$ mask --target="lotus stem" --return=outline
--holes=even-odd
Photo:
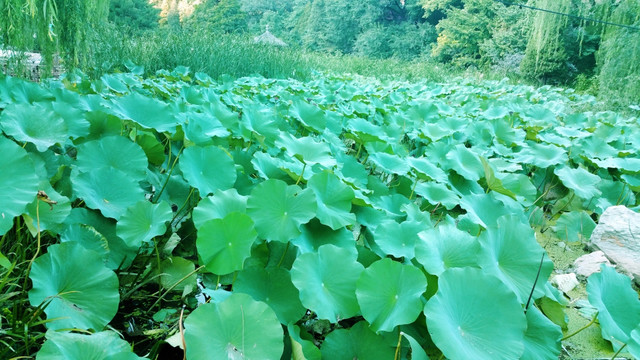
[[[596,313],[593,318],[588,324],[583,327],[579,329],[573,333],[562,338],[561,341],[563,341],[572,337],[591,326],[596,320],[598,316],[598,313]]]

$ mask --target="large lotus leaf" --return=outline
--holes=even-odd
[[[629,172],[635,173],[640,172],[640,159],[636,158],[626,157],[622,158],[618,157],[615,157],[602,160],[596,158],[588,159],[593,162],[602,168],[614,168],[623,170]]]
[[[365,189],[367,185],[369,173],[367,170],[354,156],[339,153],[335,155],[338,163],[338,170],[336,170],[336,174],[342,178],[346,182],[355,186],[355,188],[361,189]]]
[[[58,332],[50,330],[46,333],[47,342],[46,340],[36,355],[36,360],[85,360],[89,359],[94,360],[142,360],[146,358],[138,357],[132,350],[131,345],[121,338],[116,332],[110,331],[97,332],[89,335],[76,333],[64,332]]]
[[[638,324],[638,326],[631,332],[630,336],[630,340],[628,343],[628,349],[631,354],[636,358],[640,358],[640,324]]]
[[[206,221],[198,230],[196,244],[199,256],[202,260],[207,270],[219,275],[224,275],[243,268],[244,260],[251,255],[251,248],[257,236],[253,222],[249,216],[243,213],[233,212],[220,219],[214,219]]]
[[[160,132],[170,131],[174,131],[178,124],[177,119],[171,110],[169,105],[152,97],[148,97],[138,93],[132,93],[132,94],[113,99],[111,104],[108,104],[108,106],[114,114],[123,119],[131,120],[145,128],[154,129]]]
[[[479,239],[481,246],[481,251],[479,255],[479,264],[483,271],[493,274],[500,279],[515,292],[519,300],[522,304],[526,303],[535,282],[536,286],[533,296],[534,299],[543,296],[545,284],[553,269],[553,264],[535,238],[535,234],[531,227],[521,222],[519,218],[512,216],[504,216],[497,220],[497,227],[488,229],[480,235]],[[544,260],[537,280],[538,271],[543,255]]]
[[[480,159],[484,168],[486,185],[488,189],[510,197],[516,201],[516,194],[511,191],[504,186],[501,179],[496,176],[494,170],[488,161],[481,157]]]
[[[300,226],[315,217],[317,206],[316,198],[314,192],[310,189],[301,190],[297,185],[287,185],[284,181],[271,179],[259,184],[253,189],[247,203],[247,212],[255,222],[255,226],[260,236],[265,239],[285,242],[300,235]]]
[[[447,153],[446,157],[448,161],[447,164],[449,169],[452,169],[467,180],[476,181],[480,179],[484,174],[484,168],[478,154],[472,150],[467,148],[462,144],[458,144]]]
[[[116,169],[100,168],[94,171],[83,173],[72,173],[71,180],[73,184],[75,194],[80,198],[84,200],[88,207],[100,210],[105,217],[110,217],[117,220],[126,213],[127,208],[144,199],[144,193],[137,181],[133,179],[125,173]]]
[[[76,166],[79,171],[84,172],[90,172],[103,167],[120,170],[134,179],[142,179],[148,166],[148,161],[145,153],[142,148],[125,137],[119,136],[109,136],[81,144],[77,148],[78,153]]]
[[[577,196],[585,200],[589,200],[600,195],[601,191],[596,187],[602,179],[598,176],[593,174],[582,168],[577,168],[573,169],[569,167],[565,166],[560,168],[556,168],[554,172],[566,187],[574,191]]]
[[[411,221],[403,221],[401,224],[393,220],[385,220],[376,227],[374,231],[374,241],[384,253],[398,257],[404,257],[411,260],[415,255],[415,247],[419,232],[425,230],[425,226],[419,222]]]
[[[521,359],[523,360],[558,359],[561,351],[561,344],[562,332],[561,328],[550,320],[535,306],[530,306],[526,314],[527,322],[527,329],[524,338],[525,349]]]
[[[353,233],[345,228],[334,230],[320,223],[319,219],[312,219],[311,221],[301,226],[301,235],[291,241],[292,244],[296,245],[300,253],[315,252],[321,245],[331,244],[343,248],[352,249],[355,245]]]
[[[232,187],[236,180],[237,176],[233,159],[223,150],[215,146],[207,146],[205,147],[193,146],[184,150],[179,162],[180,169],[188,183],[199,190],[201,196],[205,196],[218,190],[226,190]]]
[[[564,212],[558,219],[553,229],[557,236],[564,241],[573,242],[579,242],[588,241],[592,233],[596,226],[596,224],[586,212],[581,211]]]
[[[292,282],[300,290],[300,298],[304,306],[315,312],[320,319],[326,319],[334,322],[357,315],[360,311],[355,294],[356,282],[364,268],[357,260],[357,251],[340,248],[333,245],[322,245],[316,253],[307,253],[299,255],[293,264],[291,271]]]
[[[305,127],[310,128],[319,132],[322,132],[326,126],[325,112],[318,107],[308,103],[299,97],[295,97],[292,105],[289,110],[291,115],[302,123]]]
[[[4,169],[0,173],[0,204],[2,204],[0,210],[0,234],[5,234],[13,225],[13,218],[23,213],[27,205],[32,202],[36,197],[38,190],[39,179],[36,173],[33,161],[26,151],[12,141],[0,135],[0,169]]]
[[[388,332],[394,330],[396,326],[414,322],[422,310],[423,304],[420,298],[427,288],[427,280],[421,270],[411,265],[405,265],[386,258],[375,262],[362,272],[356,284],[356,296],[363,316],[370,325],[371,329],[377,332],[383,331]]]
[[[407,161],[412,169],[423,179],[428,178],[436,181],[442,183],[448,182],[448,178],[445,172],[425,157],[416,158],[414,157],[409,157]]]
[[[246,268],[239,272],[234,284],[234,291],[248,294],[252,296],[255,300],[264,302],[272,308],[282,324],[291,324],[300,320],[305,313],[306,309],[299,300],[299,290],[292,284],[290,272],[285,269],[280,267],[263,268],[257,267]]]
[[[321,349],[322,359],[343,360],[363,359],[372,360],[384,360],[393,359],[395,351],[394,347],[388,346],[383,337],[378,335],[368,328],[366,322],[362,321],[356,324],[349,329],[341,329],[335,330],[328,334],[323,343]]]
[[[126,209],[125,213],[119,220],[117,224],[117,234],[128,246],[139,247],[144,242],[149,242],[155,236],[164,234],[166,230],[165,223],[172,219],[173,215],[170,205],[164,201],[154,204],[146,200],[142,200]]]
[[[410,344],[411,354],[411,360],[429,360],[429,359],[426,353],[420,344],[417,340],[411,336],[401,331],[400,334],[408,340]]]
[[[270,145],[274,144],[274,141],[279,138],[281,134],[278,128],[278,121],[282,121],[282,119],[276,115],[275,110],[272,106],[267,106],[262,104],[249,101],[245,99],[242,105],[242,114],[240,118],[240,123],[243,137],[247,140],[257,137],[259,141],[268,143]]]
[[[509,109],[503,106],[492,104],[483,112],[483,116],[487,119],[494,120],[503,118],[508,115],[509,115]],[[504,123],[501,121],[499,122],[495,122],[498,123]]]
[[[28,294],[31,305],[38,306],[50,300],[44,311],[51,322],[46,323],[47,328],[55,330],[72,328],[102,330],[113,318],[117,312],[119,301],[119,288],[118,279],[115,273],[104,266],[103,260],[99,254],[86,249],[79,244],[74,242],[48,246],[47,253],[34,260],[30,276],[33,286]]]
[[[135,142],[142,148],[145,153],[149,163],[156,166],[159,166],[163,164],[165,160],[164,146],[158,140],[154,135],[148,133],[138,132]]]
[[[442,224],[435,228],[423,231],[419,233],[420,240],[417,242],[415,251],[417,260],[421,263],[429,274],[435,275],[439,275],[449,268],[478,266],[478,254],[480,250],[480,245],[476,238],[465,232],[458,229],[452,224]]]
[[[498,218],[504,215],[508,215],[511,211],[505,205],[495,198],[492,193],[482,193],[463,196],[460,201],[460,207],[466,211],[471,221],[476,224],[480,225],[486,229],[495,226]],[[522,212],[522,216],[524,216],[524,212]]]
[[[312,176],[306,185],[314,191],[318,204],[316,216],[321,222],[335,230],[345,226],[354,224],[356,220],[355,214],[351,213],[351,204],[354,197],[354,192],[352,188],[343,183],[338,177],[331,173],[327,172],[321,172]]]
[[[588,278],[587,287],[587,291],[589,302],[598,309],[598,318],[600,325],[603,338],[611,342],[616,351],[622,344],[626,344],[629,341],[631,332],[637,327],[640,322],[640,300],[638,300],[638,294],[632,289],[630,278],[624,275],[617,273],[613,267],[607,266],[601,263],[601,272],[595,273]]]
[[[568,159],[568,156],[565,150],[557,146],[535,143],[530,143],[521,151],[513,155],[515,160],[522,163],[531,164],[541,168],[545,168],[556,165],[567,163]]]
[[[406,160],[399,157],[399,156],[382,152],[377,152],[369,155],[368,160],[372,162],[378,168],[389,174],[405,175],[411,170]]]
[[[274,312],[265,303],[253,300],[249,295],[234,293],[222,302],[202,304],[187,317],[184,322],[185,329],[184,334],[186,345],[186,356],[188,360],[232,359],[263,360],[280,359],[284,349],[283,338],[284,334],[281,326]]]
[[[524,350],[523,338],[528,325],[521,305],[513,291],[497,278],[477,268],[451,268],[442,273],[438,279],[438,292],[428,300],[424,310],[427,326],[432,339],[435,344],[447,358],[456,359],[495,360],[500,359],[519,359]]]
[[[445,184],[431,181],[427,182],[420,182],[415,185],[415,193],[423,197],[430,203],[434,205],[441,204],[447,209],[450,210],[457,206],[460,200],[459,196],[451,190]]]
[[[214,195],[203,198],[193,210],[193,220],[197,229],[205,222],[212,219],[221,219],[232,212],[239,212],[244,213],[246,210],[247,196],[240,195],[235,188],[233,188],[223,191],[219,190]]]
[[[69,138],[67,125],[61,117],[54,112],[49,104],[36,103],[32,104],[23,104],[15,103],[7,106],[0,115],[0,127],[7,135],[12,136],[15,140],[23,142],[29,142],[35,145],[38,151],[43,152],[56,143],[62,144]]]
[[[636,196],[632,190],[630,189],[628,185],[621,181],[603,180],[599,183],[598,188],[602,193],[597,199],[595,212],[601,214],[609,207],[617,205],[624,205],[629,206],[636,203]]]
[[[331,167],[337,164],[331,153],[329,143],[317,141],[313,138],[309,137],[305,137],[297,138],[287,133],[282,133],[280,137],[276,142],[276,145],[285,149],[285,151],[289,156],[297,158],[304,163],[310,165],[315,164],[319,164],[326,167]]]
[[[185,135],[187,139],[198,145],[207,145],[212,143],[214,137],[225,137],[231,134],[229,132],[220,122],[220,121],[210,114],[193,112],[188,112],[186,115],[186,120],[183,126]]]
[[[528,176],[521,174],[507,173],[505,174],[500,174],[502,184],[504,188],[514,193],[518,201],[525,207],[531,206],[537,199],[537,188],[532,184],[531,180]]]

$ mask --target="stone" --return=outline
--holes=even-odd
[[[575,260],[574,264],[575,272],[576,274],[584,277],[588,277],[592,274],[600,271],[600,264],[605,263],[603,264],[611,265],[611,264],[602,251],[596,251],[589,254],[584,255]]]
[[[612,261],[617,264],[617,268],[633,277],[637,283],[640,281],[640,214],[633,211],[624,206],[613,206],[606,209],[600,217],[598,224],[592,233],[590,240],[591,244],[596,248],[602,251]]]
[[[561,291],[565,294],[574,289],[579,283],[575,273],[569,273],[567,274],[560,274],[556,275],[551,279],[551,283],[557,287]]]

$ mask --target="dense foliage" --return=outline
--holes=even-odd
[[[623,204],[638,210],[640,183],[640,129],[637,120],[614,113],[585,111],[595,100],[561,88],[516,86],[501,82],[379,82],[371,79],[319,76],[308,82],[249,77],[221,82],[182,67],[145,78],[136,73],[109,74],[92,81],[77,73],[39,85],[8,77],[0,80],[0,168],[11,170],[0,173],[0,300],[0,357],[35,356],[39,359],[152,359],[172,346],[186,346],[186,358],[307,359],[425,359],[427,355],[457,359],[538,359],[558,357],[566,324],[564,296],[547,281],[554,267],[533,229],[552,231],[567,242],[588,238],[599,215],[610,205]],[[640,355],[640,303],[627,277],[606,266],[588,281],[589,303],[598,310],[603,337],[617,350],[624,345],[631,354]]]

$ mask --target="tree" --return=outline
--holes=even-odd
[[[242,10],[238,0],[208,0],[197,6],[193,14],[188,21],[190,26],[200,27],[212,31],[226,33],[239,33],[247,31],[246,13]]]
[[[160,9],[153,7],[147,0],[111,0],[109,15],[109,20],[119,26],[129,28],[134,31],[138,31],[149,30],[157,28],[159,19]]]

